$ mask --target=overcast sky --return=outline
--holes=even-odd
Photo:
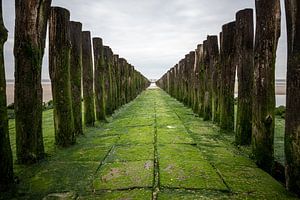
[[[61,6],[67,8],[71,13],[71,20],[83,22],[83,30],[90,30],[93,37],[99,37],[103,38],[105,45],[109,45],[115,53],[126,59],[148,78],[160,78],[168,69],[172,67],[186,54],[193,49],[205,39],[207,35],[218,35],[223,24],[234,20],[236,12],[241,9],[248,8],[254,8],[254,0],[165,0],[53,0],[52,6]],[[5,55],[6,75],[7,79],[14,79],[13,44],[14,20],[14,0],[3,0],[3,9],[5,25],[9,31],[9,38],[5,46]],[[284,8],[282,4],[282,34],[279,45],[277,57],[276,78],[285,78],[286,74],[286,33]],[[48,79],[48,50],[44,56],[43,73],[43,79]]]

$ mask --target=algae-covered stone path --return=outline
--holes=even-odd
[[[80,137],[77,145],[68,149],[60,150],[47,150],[55,152],[48,160],[29,168],[18,167],[17,172],[21,180],[18,190],[23,191],[24,198],[33,199],[39,199],[51,193],[61,193],[69,190],[77,193],[79,199],[165,199],[169,200],[180,199],[292,199],[282,185],[265,172],[256,167],[253,161],[233,146],[234,135],[220,132],[218,128],[210,122],[206,122],[194,115],[192,111],[168,95],[160,89],[147,89],[135,100],[121,109],[110,119],[110,123],[99,125],[95,128],[89,128],[85,130],[85,137]]]

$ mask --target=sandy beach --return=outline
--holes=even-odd
[[[47,82],[46,83],[42,83],[43,91],[43,102],[47,102],[52,99],[51,87],[51,83]],[[14,84],[10,82],[11,83],[7,83],[6,94],[7,92],[7,103],[8,105],[14,102]],[[286,93],[286,88],[285,84],[277,84],[276,87],[276,95],[285,95]],[[238,88],[236,86],[236,91],[235,91],[237,94],[237,90]]]
[[[43,90],[43,102],[47,102],[52,99],[51,87],[51,83],[47,82],[48,83],[44,83],[42,84]],[[7,83],[6,88],[7,99],[7,103],[8,105],[14,102],[14,83]]]

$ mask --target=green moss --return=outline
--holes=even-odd
[[[149,161],[125,162],[117,162],[113,163],[105,164],[95,176],[93,183],[93,188],[96,190],[105,190],[122,189],[138,187],[151,187],[153,178],[153,162],[149,160]]]

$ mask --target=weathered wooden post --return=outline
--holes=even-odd
[[[286,172],[286,185],[288,190],[295,192],[300,196],[300,128],[300,117],[299,113],[300,107],[300,2],[296,0],[285,0],[286,17],[287,23],[288,45],[288,54],[287,77],[287,90],[286,113],[285,144]]]
[[[235,21],[227,24],[223,25],[222,30],[221,64],[221,84],[220,107],[220,125],[221,129],[228,131],[234,131],[234,96],[235,76],[236,72],[235,59],[235,26],[236,28]]]
[[[252,149],[258,166],[266,171],[270,172],[272,167],[274,150],[273,146],[274,140],[274,128],[275,120],[274,116],[275,104],[275,66],[277,45],[280,34],[280,21],[281,17],[280,4],[280,0],[255,0],[256,10],[256,28],[254,54],[254,80],[253,95],[252,130]]]
[[[15,5],[16,12],[15,29],[14,55],[15,57],[15,97],[14,97],[16,121],[16,142],[17,158],[18,162],[24,164],[29,163],[33,163],[44,157],[44,148],[42,130],[42,105],[43,97],[42,93],[41,76],[42,61],[44,53],[46,35],[47,23],[51,4],[51,0],[40,1],[28,0],[29,1],[16,0]]]
[[[105,75],[106,77],[105,70],[104,62],[103,49],[103,43],[101,38],[93,38],[94,61],[95,72],[94,79],[94,85],[95,93],[96,99],[95,97],[96,111],[96,117],[98,121],[106,121],[106,101],[105,80]]]
[[[70,15],[69,11],[63,8],[57,7],[52,7],[51,10],[49,26],[49,69],[52,86],[52,92],[54,107],[55,140],[57,145],[64,147],[74,144],[76,139],[74,133],[74,123],[72,107],[71,87],[70,80],[70,55],[71,51],[70,34],[69,23]]]
[[[254,60],[253,53],[254,29],[253,20],[253,9],[245,9],[237,12],[236,17],[236,31],[235,35],[236,45],[236,60],[238,80],[238,95],[237,118],[235,138],[236,145],[247,145],[251,144],[252,124],[252,107],[253,81],[253,64]]]
[[[84,111],[84,122],[86,126],[94,126],[95,118],[94,104],[93,79],[94,75],[93,68],[92,51],[91,40],[91,35],[89,31],[83,31],[82,34],[82,81],[83,89]]]
[[[218,123],[219,121],[219,85],[220,81],[219,76],[220,72],[219,61],[219,56],[218,37],[216,36],[208,36],[207,38],[207,42],[209,58],[209,63],[211,74],[210,72],[211,80],[211,91],[212,111],[212,121]]]
[[[198,53],[197,53],[199,57],[198,59],[199,73],[199,90],[198,94],[199,102],[199,108],[198,115],[201,117],[205,116],[204,115],[204,104],[205,86],[205,76],[204,59],[204,51],[203,44],[201,44],[197,46]]]
[[[113,58],[114,62],[115,76],[115,80],[116,82],[115,87],[116,85],[115,92],[116,90],[115,98],[116,102],[115,109],[118,109],[120,106],[120,87],[121,89],[120,82],[120,72],[119,59],[119,55],[114,55]]]
[[[71,47],[72,45],[71,52],[71,67],[70,65],[71,73],[70,72],[71,81],[72,104],[74,123],[74,131],[75,135],[83,135],[82,124],[82,106],[81,101],[82,103],[81,97],[82,91],[81,87],[82,67],[82,24],[78,22],[70,22],[70,29]]]
[[[113,54],[111,48],[108,46],[104,46],[103,49],[104,60],[104,64],[105,76],[104,74],[105,85],[106,103],[106,114],[111,115],[113,112],[113,98],[112,94],[113,92],[112,73],[112,65],[113,59],[112,61]]]
[[[193,68],[194,79],[193,84],[194,84],[193,99],[193,111],[198,114],[199,114],[199,95],[200,79],[199,74],[200,76],[200,67],[199,63],[200,59],[199,46],[198,44],[196,51],[195,49],[195,60]],[[173,83],[176,84],[176,83],[177,82]]]
[[[3,50],[4,44],[7,40],[8,34],[3,22],[2,9],[2,0],[0,0],[0,57],[0,192],[5,191],[9,189],[13,183],[13,164],[12,153],[10,143],[8,125],[7,109],[6,94],[6,83],[5,74],[4,59]]]
[[[204,72],[204,95],[203,110],[204,108],[203,118],[206,122],[207,121],[212,119],[212,104],[211,97],[212,99],[211,92],[212,87],[211,80],[211,70],[209,54],[208,47],[208,42],[206,39],[203,43],[203,54]]]

